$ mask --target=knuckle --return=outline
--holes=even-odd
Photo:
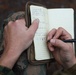
[[[4,29],[5,31],[7,28],[7,26],[5,26]]]
[[[16,20],[15,23],[19,23],[19,20]]]
[[[58,40],[56,38],[55,43],[56,44],[58,44]]]
[[[17,26],[19,21],[17,19],[14,23],[15,26]]]
[[[8,26],[10,26],[13,22],[14,21],[10,21],[9,23],[8,21]]]
[[[55,45],[59,44],[59,40],[57,39],[55,39],[54,43]]]

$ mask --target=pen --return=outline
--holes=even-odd
[[[63,42],[68,43],[73,43],[74,42],[75,44],[76,40],[76,39],[69,39],[67,40],[62,40]],[[50,42],[50,40],[46,41],[49,42]]]

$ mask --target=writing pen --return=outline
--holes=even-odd
[[[72,42],[76,43],[76,39],[70,39],[66,40],[62,40],[63,42],[68,43],[74,43]],[[49,40],[46,42],[50,42],[50,40]]]

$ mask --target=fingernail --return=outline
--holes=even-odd
[[[50,42],[54,44],[55,43],[55,39],[51,39]]]
[[[35,19],[34,21],[38,23],[39,23],[39,19]]]

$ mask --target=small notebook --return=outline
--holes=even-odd
[[[40,22],[39,23],[39,27],[37,31],[36,32],[34,39],[35,53],[35,59],[38,60],[45,60],[53,58],[52,57],[51,51],[50,53],[47,47],[46,41],[46,37],[48,33],[51,29],[56,28],[57,30],[58,27],[62,27],[68,31],[72,36],[73,39],[74,37],[74,10],[71,8],[56,8],[48,9],[42,6],[30,5],[30,11],[31,17],[31,21],[32,23],[34,19],[38,18]]]

